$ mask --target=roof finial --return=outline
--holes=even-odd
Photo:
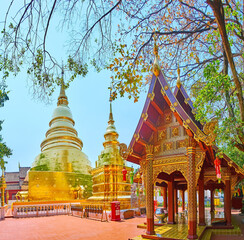
[[[177,73],[178,74],[177,81],[177,86],[179,89],[181,85],[180,76],[180,71],[179,64],[178,62]]]
[[[64,68],[62,64],[62,68],[61,75],[62,73],[61,79],[60,94],[58,98],[58,102],[57,104],[58,106],[62,104],[63,105],[68,105],[68,102],[67,97],[65,93],[65,89],[64,78]]]
[[[110,104],[110,108],[109,121],[115,121],[113,120],[112,107],[112,85],[110,88],[110,96],[109,100]]]
[[[156,41],[156,35],[154,32],[154,48],[153,52],[155,56],[154,64],[153,67],[153,71],[155,75],[155,76],[159,76],[160,72],[160,67],[158,61],[158,47]]]

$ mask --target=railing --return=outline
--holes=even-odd
[[[17,205],[13,205],[13,217],[17,218],[30,217],[50,216],[57,215],[66,215],[70,214],[70,203],[53,203],[49,204],[43,204]]]
[[[4,205],[6,206],[0,207],[0,220],[4,220],[5,219],[5,215],[8,209],[8,205]]]
[[[106,210],[104,206],[102,205],[88,205],[82,204],[84,205],[71,205],[71,213],[73,216],[77,216],[81,217],[86,218],[103,221],[108,221]]]
[[[4,207],[0,207],[0,220],[3,220],[5,217],[5,208]]]

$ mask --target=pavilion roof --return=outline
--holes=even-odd
[[[179,85],[178,81],[173,93],[170,87],[161,70],[160,69],[158,77],[153,73],[146,100],[143,108],[142,113],[135,131],[129,146],[129,154],[127,158],[128,161],[138,164],[145,153],[145,145],[151,143],[153,138],[153,133],[157,131],[157,126],[158,118],[164,115],[164,110],[169,109],[172,111],[177,120],[185,129],[188,135],[196,139],[201,149],[206,152],[207,165],[214,165],[215,154],[218,149],[216,146],[209,142],[208,136],[204,131],[203,125],[194,118],[194,106],[189,96],[181,83]],[[228,156],[224,154],[223,157],[226,166],[228,165],[236,172],[240,174],[243,179],[244,177],[244,170],[232,161]]]

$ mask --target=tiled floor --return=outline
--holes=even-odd
[[[28,218],[19,218],[21,219],[7,218],[0,222],[0,240],[127,240],[132,237],[142,234],[145,234],[145,229],[137,229],[137,224],[145,222],[145,217],[138,217],[126,220],[119,222],[104,222],[70,216],[61,215],[61,216],[40,217]]]
[[[187,239],[188,231],[187,219],[182,217],[179,217],[175,220],[179,223],[174,225],[170,224],[166,224],[162,226],[158,227],[155,227],[156,236],[161,237],[179,239]],[[228,240],[231,239],[233,240],[231,236],[239,236],[241,235],[241,231],[239,227],[235,224],[234,229],[219,229],[209,230],[205,231],[202,240],[210,240],[212,235],[227,235],[229,236]],[[200,237],[203,232],[205,228],[205,226],[197,226],[197,235]],[[209,212],[206,211],[205,215],[206,217],[206,221],[207,225],[211,225],[211,218]],[[216,211],[214,217],[217,218],[223,218],[223,211]],[[138,236],[131,239],[136,240],[145,240],[145,238],[140,237],[142,236]],[[143,224],[139,225],[142,229],[143,225]],[[231,222],[235,223],[235,221]],[[146,225],[143,226],[146,227]]]

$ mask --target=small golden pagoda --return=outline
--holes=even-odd
[[[113,118],[112,109],[111,98],[110,100],[110,112],[109,117],[108,126],[104,135],[105,140],[103,144],[104,149],[101,153],[96,162],[96,167],[91,171],[93,180],[93,196],[88,199],[94,201],[101,203],[105,203],[109,207],[111,201],[120,201],[120,205],[121,209],[130,209],[131,190],[131,186],[128,177],[123,179],[123,175],[122,171],[129,173],[133,169],[129,167],[125,166],[125,160],[121,156],[119,150],[118,134],[115,127]]]
[[[87,198],[91,196],[92,188],[92,181],[90,173],[91,168],[91,164],[86,155],[82,151],[83,144],[74,127],[75,123],[73,119],[72,114],[68,105],[68,101],[63,84],[62,83],[59,97],[58,98],[57,107],[53,113],[52,119],[49,124],[50,128],[46,133],[46,138],[41,144],[41,153],[36,157],[28,176],[29,180],[28,187],[29,194],[27,198],[31,201],[40,200],[64,200],[75,199],[79,197],[82,198]],[[82,196],[77,194],[80,188],[84,189]]]

